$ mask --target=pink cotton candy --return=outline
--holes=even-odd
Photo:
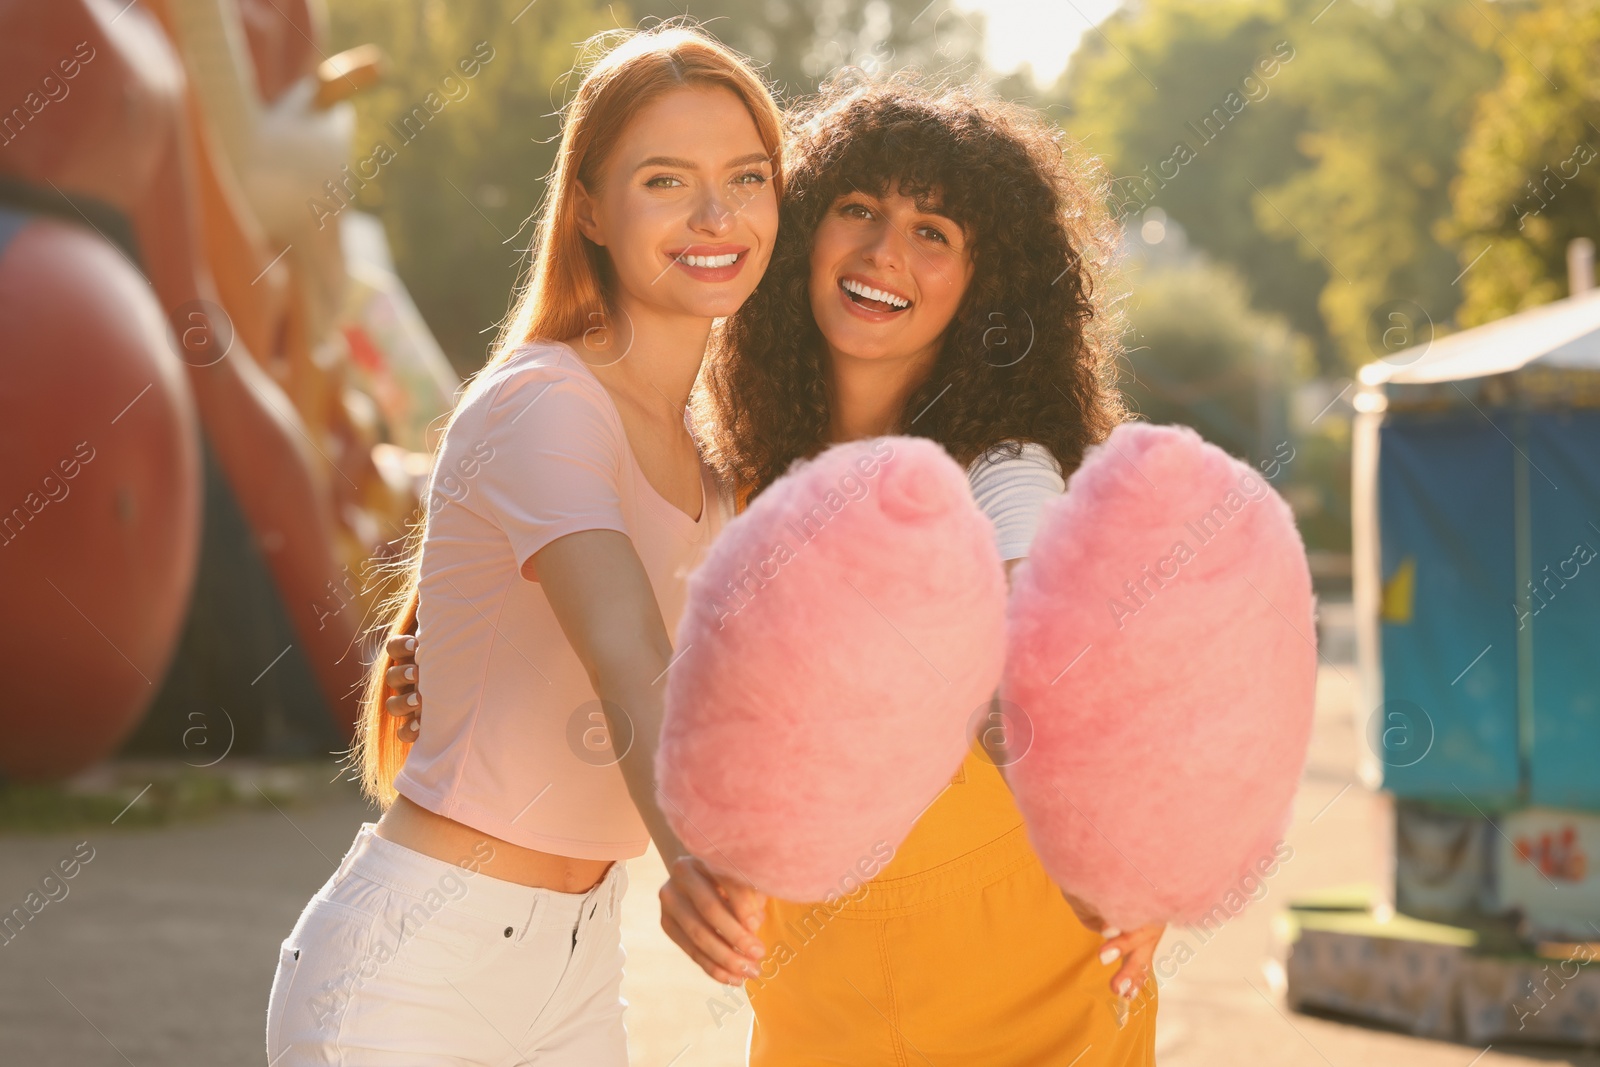
[[[1095,907],[1108,924],[1125,930],[1153,922],[1196,922],[1235,914],[1276,869],[1311,731],[1317,663],[1313,597],[1305,552],[1290,509],[1260,474],[1183,427],[1130,423],[1117,427],[1106,444],[1091,449],[1061,498],[1047,506],[1026,563],[1014,572],[1002,709],[1015,761],[1005,771],[1045,869],[1065,891]]]
[[[663,812],[685,845],[713,869],[781,898],[807,902],[847,895],[884,865],[921,813],[947,785],[965,757],[974,713],[989,704],[1003,665],[1005,580],[990,523],[975,507],[963,471],[939,446],[923,438],[889,437],[834,446],[789,471],[728,525],[691,578],[666,689],[666,709],[656,767]]]

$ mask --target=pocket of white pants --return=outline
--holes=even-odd
[[[285,1004],[288,998],[293,995],[295,978],[298,970],[299,949],[292,944],[290,939],[286,939],[280,946],[279,958],[269,998],[266,1037],[268,1063],[276,1063],[281,1054],[281,1042],[280,1035]]]
[[[309,1061],[315,1049],[325,1045],[336,1029],[368,953],[368,930],[372,923],[372,915],[314,896],[287,939],[281,944],[278,965],[269,1000],[267,1026],[268,1062],[282,1066]],[[301,1049],[302,1057],[279,1059],[291,1046]]]
[[[382,965],[383,972],[418,977],[456,980],[471,974],[503,950],[510,940],[505,934],[503,924],[453,909],[448,901],[436,909],[430,908],[425,900],[398,893],[391,893],[374,930],[374,941],[389,950],[389,957]]]

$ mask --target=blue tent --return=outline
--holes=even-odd
[[[1531,805],[1600,811],[1600,291],[1591,291],[1391,355],[1360,370],[1353,444],[1354,587],[1363,710],[1371,712],[1366,781],[1404,798],[1503,812]]]

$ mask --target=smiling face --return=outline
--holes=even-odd
[[[891,191],[880,197],[853,191],[837,198],[818,224],[811,251],[809,293],[813,316],[827,344],[831,359],[903,359],[931,364],[972,277],[973,267],[968,235],[954,221],[938,213],[937,207]]]
[[[766,268],[777,231],[778,207],[772,184],[774,166],[748,110],[734,92],[717,87],[691,87],[670,91],[638,111],[610,151],[598,189],[578,189],[577,221],[585,236],[607,250],[617,284],[616,300],[620,306],[709,319],[729,315],[748,297]]]

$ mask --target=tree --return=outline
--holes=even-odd
[[[1124,206],[1160,205],[1187,228],[1195,244],[1245,276],[1257,306],[1281,313],[1316,342],[1323,368],[1333,373],[1372,360],[1367,322],[1391,300],[1413,299],[1443,323],[1456,309],[1456,248],[1438,228],[1450,211],[1448,191],[1475,94],[1495,80],[1500,60],[1483,46],[1494,31],[1480,5],[1445,0],[1340,0],[1333,4],[1289,7],[1283,0],[1150,0],[1115,16],[1087,41],[1059,88],[1071,112],[1064,123],[1123,176]]]
[[[978,68],[983,34],[982,17],[958,9],[950,0],[773,0],[756,5],[746,0],[638,0],[632,5],[636,19],[664,18],[687,13],[703,23],[717,37],[758,62],[785,101],[813,91],[823,77],[849,64],[871,72],[912,67],[935,76],[969,74]]]
[[[1135,226],[1146,208],[1160,207],[1183,226],[1193,244],[1247,279],[1255,306],[1284,315],[1297,330],[1316,340],[1326,337],[1315,296],[1329,274],[1323,263],[1301,259],[1292,240],[1261,230],[1251,207],[1256,188],[1274,187],[1306,164],[1294,146],[1294,134],[1305,122],[1303,110],[1282,100],[1282,88],[1302,62],[1301,47],[1286,30],[1288,11],[1280,0],[1149,0],[1135,8],[1124,8],[1086,36],[1066,73],[1050,94],[1063,106],[1062,125],[1089,150],[1101,156],[1115,179],[1114,208]]]
[[[1143,242],[1130,242],[1136,250],[1129,273],[1134,285],[1122,389],[1132,411],[1151,422],[1184,424],[1261,472],[1293,507],[1301,534],[1309,548],[1345,552],[1350,544],[1348,424],[1334,417],[1291,426],[1288,409],[1294,393],[1316,370],[1309,341],[1290,329],[1283,317],[1251,309],[1246,286],[1233,270],[1181,252],[1181,231],[1169,231],[1161,246],[1141,252]],[[1166,249],[1179,237],[1178,250]]]
[[[540,203],[559,132],[557,114],[571,85],[576,43],[615,24],[611,10],[597,0],[458,0],[396,5],[385,0],[334,0],[329,14],[333,50],[371,41],[383,47],[388,60],[384,82],[357,97],[358,126],[352,171],[360,180],[347,195],[337,187],[322,202],[324,210],[338,212],[348,203],[377,213],[384,222],[400,276],[457,370],[468,374],[482,365],[525,261],[531,227],[523,225]]]
[[[1462,325],[1476,325],[1566,295],[1565,250],[1573,237],[1596,237],[1600,212],[1600,74],[1593,62],[1600,49],[1600,0],[1546,0],[1512,21],[1495,43],[1504,67],[1499,82],[1479,99],[1461,155],[1460,175],[1452,188],[1453,216],[1444,230],[1457,244],[1465,298],[1459,316]]]
[[[1495,80],[1500,62],[1485,46],[1495,30],[1481,4],[1462,5],[1456,0],[1394,0],[1384,4],[1347,2],[1325,9],[1320,20],[1298,32],[1303,55],[1283,90],[1286,103],[1300,107],[1305,122],[1296,144],[1311,164],[1274,187],[1264,186],[1253,202],[1257,223],[1265,232],[1296,241],[1304,258],[1322,257],[1330,270],[1318,301],[1328,331],[1348,367],[1354,368],[1384,353],[1371,339],[1371,324],[1395,300],[1417,303],[1440,325],[1453,318],[1460,298],[1456,249],[1440,225],[1450,214],[1449,191],[1476,95]]]
[[[1135,294],[1128,314],[1127,371],[1122,389],[1131,409],[1152,422],[1189,424],[1208,440],[1237,456],[1268,457],[1284,436],[1287,392],[1311,375],[1314,366],[1307,340],[1293,332],[1282,318],[1251,309],[1248,289],[1234,271],[1198,257],[1171,263],[1153,262],[1130,272]]]

